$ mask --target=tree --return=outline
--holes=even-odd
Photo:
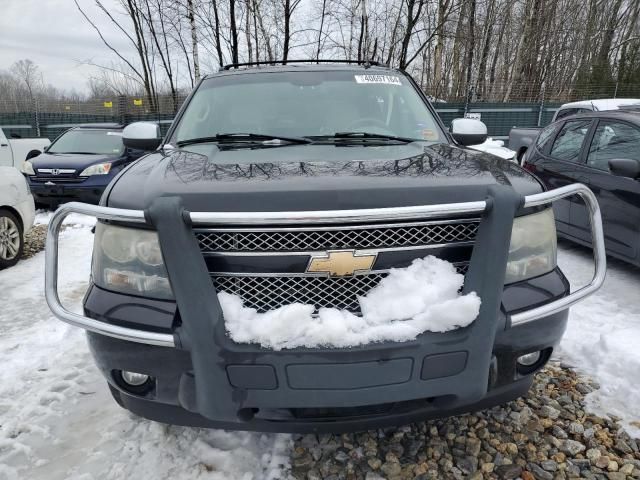
[[[43,86],[42,78],[39,72],[38,66],[30,59],[24,59],[16,62],[12,65],[11,70],[12,74],[26,87],[30,101],[33,102],[37,93]]]

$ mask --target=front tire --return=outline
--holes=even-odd
[[[0,269],[8,268],[16,264],[22,256],[24,248],[24,240],[23,229],[21,223],[16,216],[12,212],[4,210],[0,210]]]

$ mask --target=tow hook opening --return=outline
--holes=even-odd
[[[259,411],[259,409],[257,408],[243,408],[239,410],[238,409],[237,415],[238,419],[243,422],[248,422],[252,420]]]

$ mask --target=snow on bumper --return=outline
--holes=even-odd
[[[358,316],[349,311],[332,308],[323,308],[314,316],[315,306],[307,304],[291,304],[263,313],[258,313],[255,309],[244,307],[239,296],[223,292],[218,294],[224,314],[225,327],[234,341],[242,343],[257,343],[266,348],[277,349],[303,347],[351,347],[375,342],[394,341],[399,342],[413,340],[424,331],[445,332],[469,325],[478,315],[481,301],[474,291],[462,296],[458,293],[463,284],[464,276],[456,271],[452,263],[430,256],[423,259],[417,259],[407,268],[395,269],[365,296],[359,299],[363,315]]]

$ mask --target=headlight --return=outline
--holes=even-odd
[[[553,210],[549,208],[539,213],[519,217],[514,219],[505,280],[505,284],[526,280],[552,271],[557,266],[557,240]]]
[[[108,290],[158,299],[172,299],[173,295],[159,245],[157,233],[153,231],[115,226],[97,222],[94,243],[94,251],[92,265],[92,274],[94,283],[100,287]]]
[[[103,163],[99,164],[93,165],[83,170],[80,174],[80,176],[106,175],[110,172],[112,164],[110,163]]]
[[[21,168],[21,172],[24,174],[29,175],[35,175],[35,171],[34,170],[33,165],[30,161],[26,160],[28,161],[24,161]]]

